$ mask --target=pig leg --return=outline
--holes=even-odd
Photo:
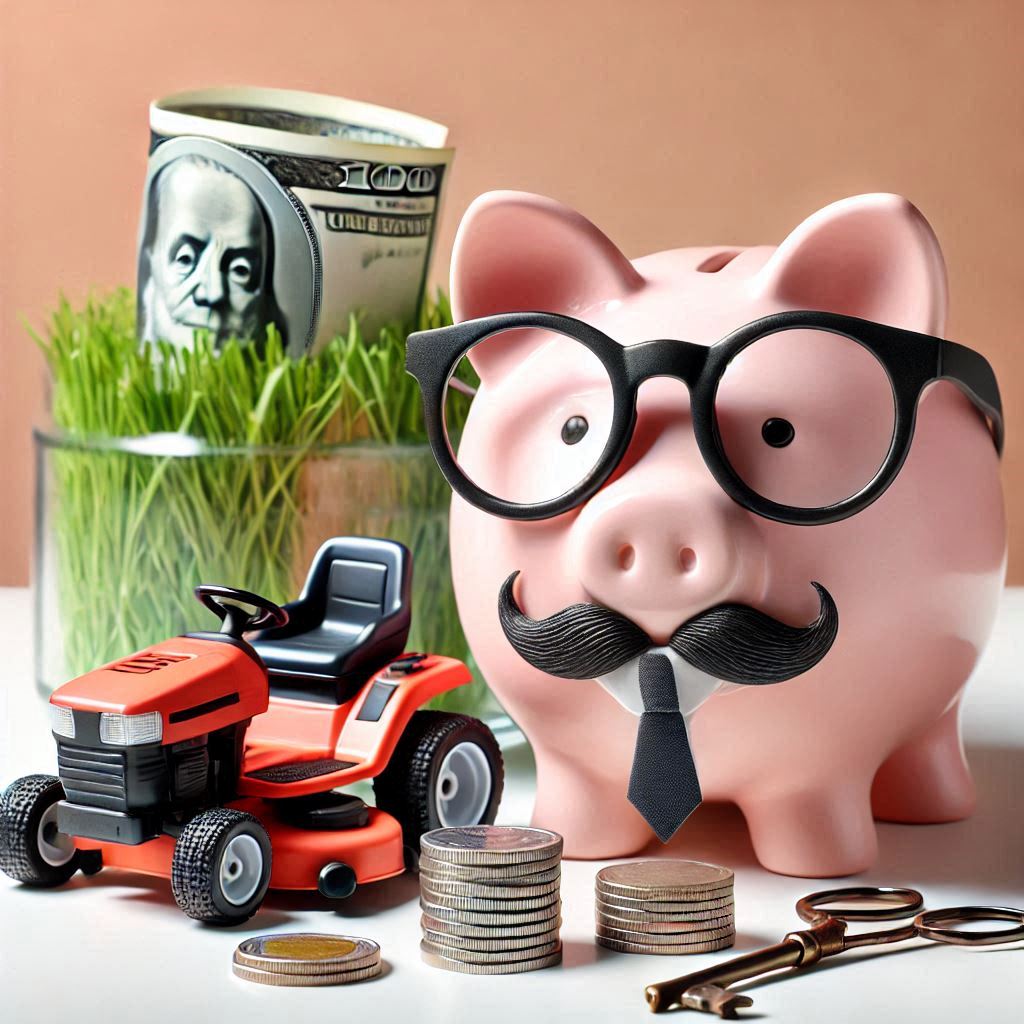
[[[537,796],[532,822],[534,826],[552,830],[564,836],[564,856],[575,859],[600,859],[633,855],[647,845],[654,833],[626,797],[626,787],[621,776],[611,779],[596,775],[579,764],[567,762],[557,754],[546,756],[537,749]]]
[[[881,820],[906,823],[938,823],[960,820],[970,815],[975,808],[975,789],[964,754],[959,729],[959,699],[940,718],[923,733],[891,754],[879,770],[875,778],[871,794],[874,816]]]
[[[808,780],[804,788],[780,792],[753,790],[737,801],[747,821],[756,856],[764,867],[780,874],[808,877],[833,877],[855,874],[871,866],[877,855],[877,837],[870,804],[870,780]]]

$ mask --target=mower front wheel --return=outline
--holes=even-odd
[[[377,806],[394,816],[402,826],[405,846],[418,853],[421,835],[436,828],[493,823],[503,790],[503,759],[498,744],[489,728],[474,717],[421,709],[415,713],[403,734],[385,771],[373,781]]]
[[[200,813],[183,828],[176,842],[172,863],[171,885],[177,904],[186,915],[196,920],[215,925],[235,925],[248,920],[260,908],[269,886],[271,871],[271,846],[269,836],[260,822],[251,814],[228,808],[215,808]]]
[[[0,869],[10,877],[24,884],[37,887],[56,887],[68,881],[82,865],[82,856],[71,837],[61,834],[57,828],[57,804],[66,797],[59,778],[46,775],[32,775],[14,781],[0,797]]]

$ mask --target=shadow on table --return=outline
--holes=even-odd
[[[917,953],[923,954],[927,949],[935,947],[938,943],[930,943],[923,945],[904,946],[896,949],[890,947],[873,950],[869,947],[855,950],[824,959],[809,968],[778,971],[767,975],[730,985],[729,990],[749,995],[756,1001],[756,994],[759,989],[781,982],[789,981],[793,985],[800,984],[800,974],[813,972],[818,973],[824,972],[885,956],[898,956]],[[743,1019],[753,1019],[763,1016],[752,1009],[744,1009],[741,1015]]]
[[[296,914],[317,911],[353,918],[368,917],[417,899],[419,894],[418,876],[408,873],[397,877],[360,887],[353,896],[343,901],[331,901],[314,892],[269,891],[259,914],[258,922],[262,926],[273,927],[290,922]],[[89,877],[78,874],[58,891],[73,897],[74,893],[100,888],[121,890],[110,894],[112,898],[144,903],[163,908],[176,915],[181,915],[172,893],[169,879],[116,868],[109,868]]]
[[[342,918],[358,918],[369,917],[416,900],[419,896],[419,883],[417,875],[408,872],[402,875],[360,886],[352,896],[344,900],[334,901],[326,899],[316,892],[293,892],[271,891],[266,898],[265,907],[296,912],[317,912],[332,913]]]
[[[258,924],[270,928],[287,924],[301,913],[320,912],[354,919],[369,917],[417,899],[420,891],[416,875],[406,875],[361,887],[351,898],[340,902],[326,899],[316,892],[294,892],[270,891],[259,912]],[[98,888],[120,889],[112,898],[144,903],[166,909],[175,915],[181,915],[170,888],[170,880],[117,869],[107,869],[92,877],[77,876],[62,889],[67,893]]]
[[[973,772],[977,791],[977,810],[965,821],[934,825],[879,824],[879,861],[869,874],[873,877],[895,879],[889,883],[925,887],[929,884],[964,884],[985,890],[996,903],[1020,903],[1024,892],[1024,816],[1020,801],[1021,784],[1024,779],[1024,747],[975,745],[967,747],[967,758]]]
[[[73,896],[77,892],[85,892],[99,888],[116,889],[120,891],[110,894],[110,899],[146,904],[175,917],[185,918],[175,902],[168,879],[116,868],[108,868],[93,876],[88,877],[78,874],[64,886],[53,892]],[[260,923],[272,927],[285,924],[292,920],[292,915],[271,908],[260,911]]]

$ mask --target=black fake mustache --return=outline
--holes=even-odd
[[[810,670],[827,655],[838,633],[839,619],[835,603],[824,585],[811,581],[821,602],[818,617],[806,627],[792,627],[750,606],[726,602],[703,611],[678,627],[667,645],[690,665],[718,679],[749,686],[782,682]],[[499,621],[510,644],[526,662],[553,676],[574,679],[591,679],[606,675],[657,645],[639,626],[618,612],[596,604],[577,603],[542,619],[532,619],[521,610],[512,591],[518,570],[507,577],[499,593]]]

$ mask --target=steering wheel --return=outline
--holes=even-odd
[[[276,604],[261,596],[244,590],[218,585],[202,584],[194,588],[195,597],[222,621],[221,632],[239,640],[245,632],[284,626],[289,622],[289,613]],[[248,612],[239,604],[250,606],[257,610],[252,613]]]

